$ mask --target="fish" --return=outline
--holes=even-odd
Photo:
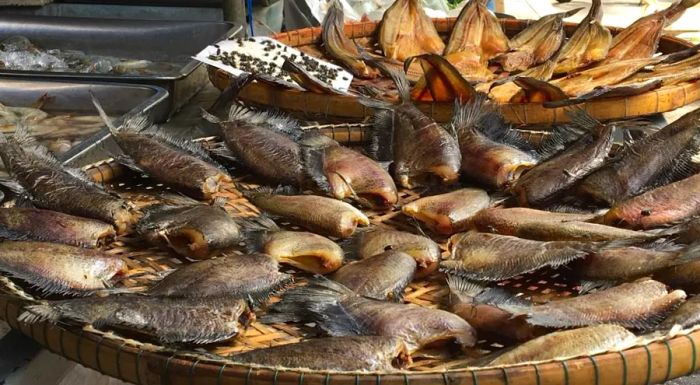
[[[125,274],[128,268],[125,262],[119,258],[101,251],[55,243],[31,241],[1,241],[0,246],[0,270],[12,277],[21,279],[45,294],[57,294],[73,296],[85,296],[111,287],[110,282],[114,277]]]
[[[425,54],[408,58],[404,64],[404,68],[407,73],[411,70],[413,63],[417,62],[423,70],[423,76],[419,78],[410,92],[410,98],[415,101],[447,102],[456,100],[467,101],[475,97],[476,92],[474,87],[468,82],[484,70],[475,70],[469,61],[462,61],[463,57],[455,56],[461,54],[454,54],[444,57],[434,54]],[[491,78],[493,75],[489,70],[485,70]]]
[[[394,177],[400,186],[408,188],[439,183],[448,185],[457,181],[461,164],[461,156],[457,140],[451,134],[422,112],[413,104],[410,98],[408,83],[403,73],[383,66],[384,71],[390,75],[395,83],[399,92],[400,100],[396,105],[386,101],[363,98],[359,100],[364,105],[379,111],[375,114],[373,127],[370,131],[370,152],[376,160],[393,160]]]
[[[400,251],[390,250],[371,257],[352,262],[340,268],[330,278],[362,296],[379,300],[401,301],[406,287],[413,279],[417,265],[415,259],[409,255]]]
[[[596,217],[595,214],[559,213],[527,208],[513,207],[515,208],[488,208],[480,211],[471,219],[470,228],[478,231],[499,234],[540,241],[576,241],[605,242],[625,239],[642,241],[656,239],[658,235],[642,232],[629,230],[588,222]]]
[[[377,70],[367,64],[362,60],[357,47],[353,41],[344,34],[344,14],[342,5],[339,1],[335,0],[330,2],[330,6],[323,20],[321,28],[321,37],[325,48],[331,57],[343,64],[344,68],[349,70],[354,75],[366,79],[371,79],[375,78],[380,74]]]
[[[468,103],[456,104],[455,111],[451,124],[452,130],[456,132],[462,157],[461,174],[490,187],[502,189],[514,184],[522,174],[536,165],[538,161],[533,150],[514,132],[494,105],[487,102],[487,97],[479,96]]]
[[[594,246],[586,242],[564,241],[553,241],[545,242],[522,239],[510,236],[472,232],[455,234],[449,239],[448,244],[451,255],[449,259],[440,262],[440,270],[450,274],[474,281],[499,281],[542,268],[547,266],[554,267],[562,266],[574,260],[585,257]]]
[[[563,299],[514,311],[514,316],[524,316],[529,324],[557,328],[566,328],[604,324],[614,324],[629,328],[643,330],[652,329],[668,315],[684,302],[687,294],[682,290],[668,291],[665,284],[648,278],[644,278],[636,281],[625,283],[611,288],[580,296]]]
[[[662,322],[657,326],[657,330],[670,330],[677,325],[684,329],[688,329],[693,327],[700,323],[700,297],[697,296],[690,298],[686,301],[676,310],[672,313]]]
[[[460,53],[466,53],[478,57],[478,61],[485,65],[487,64],[489,60],[498,54],[507,52],[509,48],[509,41],[500,24],[497,17],[488,10],[483,0],[469,0],[467,4],[463,7],[459,15],[456,20],[449,39],[444,51],[444,55]]]
[[[313,195],[287,195],[278,190],[261,188],[253,190],[245,191],[244,195],[256,206],[271,215],[279,217],[294,223],[316,233],[341,238],[348,238],[355,232],[358,226],[368,226],[370,222],[366,215],[348,203],[325,197]]]
[[[232,178],[221,165],[217,164],[199,144],[191,141],[172,137],[153,125],[147,114],[142,113],[126,118],[118,128],[109,118],[96,98],[92,94],[92,100],[100,115],[109,129],[111,136],[124,154],[115,157],[118,161],[126,166],[144,174],[148,175],[161,182],[170,185],[179,191],[197,199],[211,200],[213,195],[218,192],[223,184],[232,182]]]
[[[589,12],[586,16],[578,25],[571,36],[562,48],[554,70],[555,73],[571,73],[597,62],[603,60],[607,57],[609,49],[612,43],[612,35],[608,28],[601,24],[603,14],[601,0],[593,0]]]
[[[509,47],[510,51],[497,56],[492,60],[501,65],[504,71],[510,72],[517,71],[523,71],[535,65],[543,63],[553,56],[560,48],[565,39],[565,35],[563,27],[563,19],[572,16],[583,8],[577,8],[569,11],[545,16],[531,24],[515,36],[510,39]]]
[[[673,287],[677,287],[692,293],[696,293],[700,292],[700,263],[696,259],[700,249],[700,245],[696,237],[693,243],[689,245],[680,256],[676,257],[677,260],[686,260],[689,262],[674,265],[654,272],[653,278],[665,283]]]
[[[532,168],[518,179],[511,191],[518,199],[522,206],[542,206],[548,204],[585,177],[604,165],[613,146],[615,125],[600,123],[582,110],[575,110],[569,114],[574,122],[590,133],[584,136],[564,151]]]
[[[610,162],[584,179],[577,188],[576,194],[583,198],[603,204],[611,205],[641,193],[653,187],[666,184],[686,176],[692,170],[693,158],[698,152],[700,145],[700,108],[686,114],[677,120],[654,133],[636,141],[626,147]]]
[[[166,276],[148,289],[147,294],[156,297],[199,299],[223,297],[247,299],[254,303],[263,302],[272,294],[289,285],[294,277],[288,274],[279,272],[279,265],[277,260],[268,255],[260,253],[252,253],[239,255],[228,252],[219,257],[192,263],[179,268]]]
[[[26,126],[20,125],[12,138],[0,134],[0,158],[13,179],[24,191],[20,194],[27,196],[35,207],[62,212],[71,215],[99,220],[114,225],[118,234],[123,234],[137,221],[138,213],[130,203],[113,193],[107,191],[89,179],[87,175],[80,170],[65,167],[43,146],[37,143],[28,133]]]
[[[384,13],[379,27],[378,38],[378,43],[386,58],[402,61],[410,57],[426,53],[442,54],[445,46],[436,29],[431,19],[425,12],[420,0],[396,0]]]
[[[115,239],[116,235],[114,227],[110,224],[97,220],[79,217],[55,211],[25,207],[13,207],[11,208],[0,208],[0,238],[12,240],[30,240],[60,243],[89,248],[94,248],[106,245]]]
[[[218,251],[230,248],[238,244],[244,237],[243,219],[234,219],[222,207],[200,204],[195,204],[175,206],[162,204],[157,204],[143,209],[144,215],[135,226],[135,230],[138,235],[152,244],[167,247],[171,249],[181,256],[193,259],[206,259]]]
[[[412,361],[404,342],[399,337],[367,336],[343,336],[334,337],[317,338],[284,345],[258,349],[242,353],[229,357],[233,362],[297,369],[320,370],[390,372],[404,367]]]
[[[649,58],[655,54],[664,28],[670,25],[683,15],[685,10],[697,4],[700,0],[681,0],[674,3],[664,10],[655,13],[641,18],[636,21],[616,35],[613,39],[606,59],[599,64],[604,65],[629,59]]]
[[[376,162],[363,154],[341,145],[334,140],[318,132],[309,132],[302,141],[302,152],[306,171],[321,190],[340,200],[351,199],[368,208],[379,209],[390,207],[398,202],[398,195],[396,186],[390,174]]]
[[[423,223],[433,230],[441,234],[451,235],[460,232],[465,231],[469,226],[470,221],[473,216],[481,210],[490,206],[491,200],[486,191],[476,188],[464,188],[447,193],[423,197],[406,204],[402,208],[402,213],[415,219]]]
[[[485,83],[475,86],[477,90],[488,94],[492,101],[503,104],[509,103],[541,102],[546,100],[550,100],[548,93],[544,93],[539,89],[535,92],[531,92],[526,95],[523,89],[515,81],[522,78],[533,79],[543,82],[547,82],[552,78],[557,61],[560,56],[560,52],[541,64],[523,71],[516,75],[490,83]]]
[[[334,272],[342,266],[344,259],[344,252],[338,244],[327,238],[314,233],[297,231],[268,231],[260,235],[257,242],[259,251],[274,258],[283,264],[290,265],[301,270],[316,274],[326,274]]]
[[[439,245],[428,237],[408,232],[377,227],[373,227],[360,231],[343,246],[347,253],[359,259],[369,258],[389,250],[400,251],[413,257],[417,264],[416,278],[422,278],[431,274],[437,271],[442,252]]]
[[[45,321],[56,323],[65,319],[81,323],[91,324],[99,328],[107,327],[121,329],[151,336],[165,344],[189,343],[194,344],[206,344],[232,339],[255,317],[248,309],[245,301],[228,298],[203,299],[179,299],[151,297],[133,294],[115,296],[96,297],[57,301],[52,301],[26,306],[18,320],[30,324]]]
[[[672,236],[677,243],[690,244],[700,239],[700,216],[698,216],[676,225],[670,228],[661,230],[661,235],[666,236]]]
[[[269,306],[268,313],[260,317],[262,323],[296,322],[315,322],[318,328],[331,336],[371,335],[385,337],[398,337],[404,340],[411,353],[427,347],[457,348],[464,350],[473,347],[476,341],[475,330],[465,321],[456,315],[445,311],[408,304],[402,304],[383,301],[362,297],[341,284],[325,279],[317,279],[310,280],[309,285],[296,287],[283,294],[281,301]]]
[[[635,335],[621,326],[608,324],[604,324],[568,330],[558,331],[536,338],[502,354],[488,364],[494,366],[509,365],[556,360],[563,360],[583,356],[590,356],[606,352],[623,350],[633,346],[637,340]]]
[[[670,225],[700,214],[700,198],[697,193],[700,189],[700,173],[690,177],[646,192],[642,194],[616,203],[602,216],[601,221],[606,224],[616,226],[635,229],[647,229]]]
[[[448,276],[447,281],[450,291],[450,311],[466,320],[480,335],[485,334],[498,337],[510,342],[522,342],[531,340],[542,332],[526,322],[521,318],[513,318],[512,314],[494,304],[483,302],[481,297],[468,292],[469,282],[454,276]],[[507,297],[505,301],[512,300]]]

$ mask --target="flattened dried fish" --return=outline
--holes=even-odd
[[[197,262],[181,267],[168,275],[149,289],[148,294],[153,296],[179,298],[207,298],[222,297],[251,299],[255,302],[260,302],[276,291],[290,283],[293,277],[288,274],[279,272],[279,266],[276,260],[268,255],[256,253],[242,255],[226,254],[217,258]]]
[[[118,156],[117,160],[129,167],[151,176],[155,179],[172,186],[178,190],[195,198],[208,200],[212,198],[212,194],[218,192],[221,184],[231,182],[231,178],[226,171],[211,158],[200,145],[191,141],[171,137],[154,126],[146,114],[138,114],[127,119],[119,127],[115,126],[93,95],[93,102],[118,146],[124,152],[125,156]]]
[[[601,0],[593,0],[588,14],[578,25],[570,38],[564,45],[560,53],[554,73],[570,73],[576,70],[587,66],[593,63],[603,60],[607,57],[610,46],[612,42],[612,36],[609,30],[601,24],[603,14]]]
[[[271,306],[268,313],[261,318],[265,323],[284,322],[315,322],[323,331],[332,336],[369,335],[399,337],[403,339],[411,352],[427,347],[448,347],[453,346],[465,349],[474,346],[476,341],[474,329],[465,321],[456,315],[440,310],[407,304],[399,304],[371,299],[360,296],[340,284],[331,281],[315,279],[306,286],[300,286],[286,292],[281,301]]]
[[[472,218],[471,224],[473,228],[479,231],[514,236],[522,238],[543,241],[611,241],[621,239],[654,239],[656,235],[585,222],[594,218],[593,214],[558,213],[526,208],[489,208],[481,211]]]
[[[493,57],[500,53],[507,52],[509,48],[509,40],[503,31],[499,22],[495,15],[492,14],[485,5],[483,0],[469,0],[460,13],[456,21],[444,52],[445,56],[456,53],[469,53],[476,56],[478,60],[485,64]]]
[[[290,265],[302,270],[317,274],[327,274],[335,271],[343,265],[344,253],[340,246],[328,238],[309,232],[287,231],[272,231],[262,234],[259,240],[260,251],[276,259],[281,263]]]
[[[677,265],[659,271],[654,274],[654,278],[671,286],[681,288],[689,292],[696,293],[700,292],[700,261],[693,261],[686,263]],[[697,242],[697,237],[696,242],[687,248],[683,253],[689,257],[689,260],[694,260],[696,255],[700,252],[700,247]],[[684,256],[680,256],[679,258],[684,258]]]
[[[650,279],[644,279],[633,282],[625,283],[612,288],[581,296],[559,300],[525,309],[520,314],[527,316],[527,320],[530,324],[548,327],[572,327],[603,324],[615,324],[630,328],[641,329],[647,329],[652,328],[678,307],[686,298],[685,292],[681,290],[675,290],[669,293],[664,284]]]
[[[420,278],[428,275],[437,270],[439,261],[441,257],[441,250],[439,245],[427,237],[411,233],[396,230],[374,227],[359,232],[354,238],[350,240],[348,250],[352,254],[356,254],[358,258],[365,259],[384,252],[390,250],[400,251],[412,256],[417,261],[418,269],[415,275]]]
[[[402,62],[409,57],[427,53],[442,54],[445,46],[442,40],[438,34],[432,21],[425,12],[420,0],[396,0],[384,13],[380,26],[378,36],[378,41],[385,57],[398,60]]]
[[[23,322],[32,323],[44,321],[55,323],[63,319],[67,319],[81,323],[91,324],[97,327],[109,327],[123,329],[150,335],[167,344],[184,343],[205,344],[223,341],[234,337],[254,318],[254,314],[248,311],[245,301],[227,298],[209,299],[181,299],[159,298],[136,295],[85,298],[61,301],[54,301],[28,306],[19,318]]]
[[[370,371],[385,372],[395,370],[394,363],[400,368],[411,361],[410,355],[403,341],[396,337],[368,336],[346,336],[344,337],[332,337],[307,340],[301,342],[250,351],[230,357],[234,362],[249,363],[266,366],[319,370],[356,371]]]
[[[700,214],[700,197],[698,193],[700,189],[700,173],[693,176],[677,182],[648,191],[643,194],[617,203],[603,216],[602,221],[607,224],[636,229],[647,229],[672,224]]]
[[[590,133],[559,154],[537,165],[519,178],[512,190],[523,206],[538,206],[545,205],[579,181],[603,165],[614,143],[614,126],[598,122],[582,110],[577,110],[570,116],[579,126]]]
[[[334,273],[331,278],[362,296],[374,299],[400,301],[403,297],[404,288],[412,281],[417,265],[413,257],[400,251],[391,250],[374,256],[347,264]]]
[[[315,232],[341,238],[346,238],[352,236],[358,226],[369,226],[369,219],[359,210],[347,203],[330,198],[312,195],[281,195],[270,189],[261,188],[261,189],[245,192],[246,196],[258,207],[271,215],[281,217]]]
[[[457,106],[452,122],[452,129],[456,132],[462,156],[462,173],[468,177],[492,187],[503,188],[511,185],[519,178],[521,174],[538,164],[533,152],[509,126],[503,117],[485,97],[476,97],[473,101]]]
[[[687,329],[695,326],[700,323],[700,296],[696,296],[689,299],[685,302],[667,318],[662,323],[658,325],[657,329],[662,330],[669,330],[678,324],[682,329]]]
[[[112,241],[116,234],[112,225],[99,221],[75,216],[54,211],[32,208],[12,207],[14,208],[0,208],[0,238],[14,240],[24,240],[28,239],[40,241],[62,243],[77,246],[93,248],[104,245]]]
[[[623,350],[632,346],[636,341],[636,336],[621,326],[604,324],[571,330],[560,331],[548,334],[525,343],[497,357],[489,365],[507,365],[554,360],[562,360],[582,356],[588,356],[613,350]]]
[[[440,265],[441,270],[457,276],[477,281],[499,281],[548,266],[555,267],[566,264],[573,260],[584,257],[592,247],[589,243],[566,241],[556,241],[546,242],[527,240],[509,236],[483,233],[469,232],[457,234],[451,237],[448,243],[451,253],[450,259],[442,261]]]
[[[19,126],[14,137],[6,137],[0,134],[0,157],[11,176],[25,189],[30,199],[36,206],[69,214],[103,221],[115,225],[118,234],[124,233],[136,220],[136,214],[131,205],[121,198],[106,191],[92,181],[80,170],[64,168],[45,148],[34,141],[23,126]]]
[[[491,202],[490,198],[484,190],[473,188],[465,188],[443,194],[424,197],[406,204],[402,208],[403,213],[422,222],[435,231],[439,233],[449,235],[466,230],[469,226],[470,221],[473,216],[481,210],[490,206]]]
[[[417,55],[406,60],[404,67],[408,72],[413,63],[417,61],[423,70],[423,75],[416,83],[410,94],[412,100],[421,101],[427,101],[444,102],[456,100],[467,101],[472,99],[476,94],[475,90],[468,80],[472,80],[472,75],[477,75],[480,70],[472,72],[472,66],[468,63],[463,63],[460,58],[455,59],[454,55],[460,55],[456,54],[445,57],[433,54]],[[458,64],[464,67],[458,69],[454,64]],[[466,68],[467,75],[462,75]],[[486,71],[490,73],[487,68]]]
[[[379,75],[377,70],[367,65],[361,58],[357,47],[354,42],[345,35],[344,30],[344,14],[341,2],[337,0],[330,1],[330,6],[323,21],[321,29],[322,39],[326,51],[335,59],[341,62],[345,68],[352,72],[356,76],[367,79],[372,79]]]
[[[28,241],[2,241],[0,245],[0,270],[12,276],[23,280],[47,294],[87,295],[99,290],[108,288],[110,280],[116,275],[126,273],[127,265],[119,258],[104,252],[60,244]]]

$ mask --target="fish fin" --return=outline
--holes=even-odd
[[[266,186],[262,186],[251,188],[242,188],[239,190],[243,196],[249,199],[259,196],[284,195],[299,195],[300,193],[297,189],[291,186],[283,186],[281,185],[274,188]]]
[[[531,306],[533,303],[525,299],[521,296],[515,295],[502,287],[497,286],[495,287],[490,287],[480,293],[475,297],[475,302],[495,306],[503,306],[520,307],[525,308]]]
[[[484,283],[470,280],[456,275],[450,274],[446,274],[446,282],[451,291],[455,292],[462,296],[472,297],[473,298],[484,292],[487,288]]]
[[[254,80],[254,76],[248,73],[244,73],[236,77],[232,77],[229,84],[221,93],[212,105],[208,109],[203,111],[206,115],[219,121],[215,122],[206,117],[204,118],[213,123],[219,123],[220,119],[215,115],[218,113],[226,110],[228,105],[234,103],[241,91]]]
[[[8,190],[12,193],[19,196],[23,194],[27,194],[26,189],[19,183],[15,180],[9,177],[0,177],[0,185]]]
[[[378,69],[386,76],[390,77],[394,83],[397,89],[399,97],[402,103],[411,103],[410,92],[410,86],[407,78],[404,72],[398,69],[389,67],[379,60],[371,56],[365,51],[361,49],[360,54],[361,58],[368,64]],[[387,108],[386,103],[384,107],[374,107],[370,105],[364,104],[363,99],[361,97],[360,102],[369,107],[376,108]],[[372,101],[371,99],[365,101]]]
[[[570,119],[572,124],[583,130],[590,133],[595,137],[599,137],[604,133],[606,129],[606,125],[594,118],[582,108],[571,108],[564,111]]]
[[[223,171],[224,167],[214,160],[202,146],[200,143],[184,138],[177,137],[171,134],[156,126],[151,125],[149,131],[144,135],[149,135],[159,140],[176,149],[184,152],[218,168]]]
[[[228,162],[235,163],[240,162],[233,152],[223,143],[216,143],[216,144],[208,149],[208,150],[215,158],[219,158]]]
[[[304,134],[304,137],[300,143],[304,169],[307,176],[311,178],[318,188],[325,193],[331,193],[331,187],[327,176],[324,169],[325,165],[325,148],[336,144],[333,140],[317,132]]]
[[[276,223],[268,216],[264,214],[261,214],[255,217],[238,217],[233,219],[244,233],[261,232],[273,232],[280,231],[280,229]]]
[[[62,318],[62,315],[58,308],[54,307],[49,303],[40,303],[26,306],[23,313],[18,317],[18,321],[23,323],[32,324],[46,321],[55,324]]]
[[[91,90],[89,92],[92,102],[96,109],[99,115],[105,124],[112,135],[116,135],[121,129],[121,127],[116,127],[113,122],[111,118],[107,115],[103,108],[101,104],[98,100],[95,94]]]
[[[575,126],[570,124],[558,125],[553,128],[550,135],[546,136],[537,150],[538,153],[542,159],[548,159],[565,150],[568,146],[582,137],[587,132]]]
[[[594,291],[603,290],[608,289],[614,287],[617,283],[616,281],[604,280],[580,280],[580,286],[578,291],[579,295],[588,294]]]
[[[459,137],[460,132],[474,128],[475,128],[482,123],[484,117],[493,112],[495,113],[496,109],[493,104],[489,102],[487,95],[481,93],[477,93],[474,98],[465,103],[455,100],[454,105],[454,113],[451,122],[454,131],[456,131]]]
[[[134,160],[125,154],[117,155],[113,157],[116,162],[129,169],[139,174],[143,175],[147,175],[149,174],[136,164]]]
[[[368,137],[364,148],[370,157],[378,161],[389,161],[393,160],[393,142],[395,121],[398,117],[392,112],[383,110],[374,114],[373,119],[373,123],[367,134]]]
[[[303,134],[298,121],[286,115],[279,113],[264,111],[257,111],[241,105],[235,105],[230,109],[227,122],[238,122],[250,124],[261,125],[270,129],[286,135],[297,142]]]

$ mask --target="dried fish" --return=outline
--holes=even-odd
[[[695,326],[700,323],[700,296],[696,296],[689,299],[685,302],[667,318],[662,323],[658,325],[657,329],[662,330],[669,330],[678,324],[682,329],[687,329]]]
[[[76,246],[92,248],[104,245],[112,241],[116,234],[112,225],[96,220],[79,217],[54,211],[32,208],[15,207],[11,208],[0,208],[0,238],[12,240],[32,240],[61,243]]]
[[[489,196],[484,190],[473,188],[464,188],[447,193],[420,198],[405,205],[401,208],[403,213],[422,222],[435,231],[439,233],[449,235],[466,230],[469,226],[470,221],[473,216],[481,210],[490,206],[491,202]]]
[[[347,264],[334,273],[331,278],[335,281],[345,286],[360,295],[370,298],[381,300],[401,301],[406,286],[412,281],[417,265],[414,258],[407,254],[400,251],[390,250],[377,255]]]
[[[270,231],[260,235],[258,242],[260,251],[276,259],[281,263],[290,265],[301,270],[317,274],[327,274],[337,270],[343,265],[344,253],[340,246],[328,238],[309,232],[287,231]]]
[[[81,323],[87,323],[99,327],[111,327],[153,336],[163,343],[170,344],[182,343],[207,344],[231,339],[254,318],[254,314],[249,311],[244,301],[227,298],[207,299],[181,299],[159,298],[136,295],[114,296],[88,298],[60,301],[52,301],[27,306],[19,318],[21,322],[32,323],[44,321],[56,323],[63,319],[67,319]]]
[[[380,26],[378,36],[378,41],[385,57],[403,62],[407,58],[427,53],[442,54],[445,46],[442,40],[438,34],[432,21],[425,12],[420,0],[396,0],[384,13]]]
[[[358,226],[366,226],[370,223],[368,218],[360,211],[347,203],[330,198],[312,195],[284,195],[279,191],[263,188],[245,192],[246,197],[259,208],[274,216],[278,216],[315,232],[341,238],[346,238],[352,236]]]
[[[321,29],[321,35],[324,46],[327,52],[335,59],[341,62],[345,68],[352,72],[356,76],[367,79],[372,79],[379,75],[377,70],[367,65],[361,58],[357,47],[353,41],[344,34],[344,14],[341,2],[337,0],[330,1],[330,6],[323,21]]]
[[[676,258],[680,260],[685,259],[691,261],[686,263],[676,265],[656,272],[653,277],[658,280],[674,287],[681,288],[689,292],[696,293],[700,292],[700,261],[696,261],[698,253],[700,253],[700,246],[695,238],[694,243],[688,246],[681,256]]]
[[[313,339],[290,344],[259,349],[234,355],[231,360],[238,363],[248,363],[265,366],[283,367],[289,369],[333,370],[344,371],[372,371],[385,372],[395,370],[394,363],[400,368],[411,362],[411,357],[403,341],[397,337],[369,336],[344,336]]]
[[[300,286],[286,292],[281,301],[272,305],[267,314],[260,318],[266,323],[285,322],[315,322],[320,329],[332,336],[370,335],[403,338],[411,352],[427,347],[448,347],[452,346],[464,349],[474,346],[476,340],[474,330],[466,321],[455,315],[445,311],[408,304],[400,304],[375,300],[359,296],[343,285],[324,279],[314,279],[306,286]]]
[[[507,52],[509,48],[509,40],[503,31],[499,22],[495,15],[492,14],[485,5],[483,0],[469,0],[460,13],[452,30],[451,36],[443,54],[448,55],[458,53],[467,53],[476,57],[479,62],[485,64],[496,55],[500,53]]]
[[[556,66],[554,70],[555,73],[570,73],[599,61],[603,60],[607,57],[610,46],[612,42],[612,36],[609,30],[601,24],[603,14],[601,0],[593,0],[588,14],[579,24],[569,39],[563,46]]]
[[[469,82],[467,78],[471,78],[471,66],[467,63],[463,63],[458,59],[456,64],[466,65],[469,74],[466,78],[462,73],[465,68],[457,69],[449,59],[455,62],[455,54],[445,57],[433,54],[426,54],[408,58],[403,66],[407,72],[414,62],[418,62],[423,70],[423,76],[417,81],[410,93],[411,100],[424,101],[446,102],[456,100],[465,102],[472,99],[476,96],[476,91]]]
[[[126,272],[127,266],[120,258],[100,251],[60,244],[29,241],[2,241],[0,245],[0,270],[12,276],[26,282],[47,294],[87,295],[96,291],[110,287],[109,281],[115,276]]]

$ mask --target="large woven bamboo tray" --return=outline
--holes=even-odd
[[[257,82],[247,86],[240,96],[247,102],[286,111],[304,119],[332,121],[361,121],[372,113],[366,107],[362,106],[354,96],[318,94],[274,87],[263,83]],[[635,117],[670,111],[676,109],[700,99],[700,82],[689,82],[672,86],[668,86],[627,98],[612,98],[588,102],[581,105],[588,113],[600,120],[605,120]],[[557,123],[569,120],[563,108],[551,109],[536,103],[511,103],[503,105],[502,110],[506,118],[514,123],[523,125]],[[280,33],[272,36],[283,43],[295,47],[308,54],[319,57],[324,55],[320,45],[321,27],[314,27]],[[349,23],[345,25],[345,34],[363,46],[369,46],[378,27],[378,23],[373,21]],[[447,122],[452,118],[453,103],[421,102],[418,107],[439,122]],[[663,36],[658,51],[665,53],[680,51],[691,46],[688,42],[674,37]],[[209,78],[218,89],[223,89],[229,84],[230,74],[209,65]],[[512,36],[527,26],[529,21],[506,19],[501,19],[501,24],[508,35]],[[446,40],[454,25],[455,18],[433,19],[437,30]],[[566,23],[567,33],[571,34],[576,24]],[[613,34],[618,33],[620,28],[610,28]]]
[[[697,353],[700,348],[700,331],[687,331],[626,350],[564,360],[533,363],[503,367],[471,368],[464,357],[441,359],[417,356],[407,370],[388,373],[354,372],[323,372],[237,364],[226,356],[237,352],[300,341],[310,336],[311,330],[303,326],[288,324],[265,325],[255,322],[235,340],[190,351],[178,350],[128,338],[110,331],[97,330],[89,326],[82,327],[59,324],[40,323],[28,325],[17,320],[25,303],[33,298],[31,293],[4,277],[0,277],[0,315],[12,328],[20,331],[53,352],[108,375],[137,384],[156,385],[161,384],[186,385],[279,384],[291,385],[316,384],[431,385],[435,384],[496,385],[635,385],[654,384],[691,373],[698,367]],[[158,279],[158,273],[187,263],[164,250],[147,246],[127,234],[108,246],[105,250],[122,258],[130,268],[127,277],[119,285],[143,289]],[[110,159],[84,168],[94,180],[108,185],[139,206],[154,202],[153,193],[165,187],[145,178],[135,177]],[[573,295],[575,282],[568,279],[565,271],[546,270],[513,278],[500,284],[538,301]],[[444,307],[448,291],[440,273],[411,284],[405,292],[405,300],[420,306]],[[226,200],[226,208],[232,216],[255,216],[259,211],[236,190],[256,182],[250,175],[236,174],[233,182],[218,195]],[[374,225],[417,231],[396,209],[382,212],[371,211],[367,213]],[[363,125],[324,126],[326,134],[349,144],[363,140]],[[477,347],[487,352],[502,348],[500,343],[482,339]],[[417,199],[419,192],[405,190],[400,192],[401,204]],[[524,138],[537,142],[547,133],[532,131],[520,131]]]

